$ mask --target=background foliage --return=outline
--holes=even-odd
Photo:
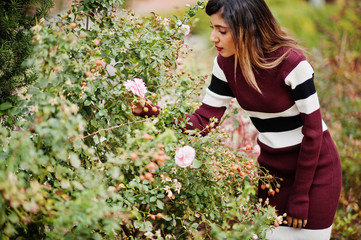
[[[8,101],[15,102],[16,100],[16,90],[21,87],[26,86],[34,81],[36,77],[30,69],[22,65],[23,61],[28,58],[32,50],[32,34],[28,31],[39,19],[46,17],[49,10],[53,5],[53,0],[15,0],[11,1],[0,1],[0,62],[2,63],[0,67],[0,104]]]
[[[361,0],[354,0],[352,1],[347,1],[341,7],[337,14],[333,14],[328,17],[329,24],[319,24],[318,26],[323,35],[323,41],[320,42],[320,52],[323,58],[318,58],[316,52],[315,59],[319,73],[319,86],[321,94],[322,104],[328,124],[332,130],[332,134],[337,144],[342,161],[343,173],[343,192],[340,203],[340,207],[336,219],[334,229],[334,239],[360,239],[361,235],[361,223],[360,206],[361,192],[359,187],[361,183],[360,175],[361,171],[361,101],[361,31]]]

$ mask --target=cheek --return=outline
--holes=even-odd
[[[228,45],[228,47],[229,51],[234,52],[235,50],[234,42],[232,40],[230,41],[229,41],[227,45]]]
[[[231,48],[233,49],[234,47],[234,42],[232,37],[228,37],[227,40],[227,45]]]

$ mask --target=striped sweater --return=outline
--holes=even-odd
[[[311,229],[325,229],[331,226],[338,203],[341,187],[341,168],[340,161],[336,147],[321,116],[320,107],[314,83],[314,71],[302,53],[292,49],[286,57],[277,67],[268,70],[260,69],[254,69],[255,77],[262,94],[257,91],[247,84],[238,65],[235,75],[234,56],[225,58],[219,55],[215,58],[211,82],[207,89],[201,106],[192,114],[187,115],[190,123],[186,128],[190,130],[197,129],[201,130],[206,134],[208,130],[207,126],[213,117],[220,119],[232,99],[236,98],[242,109],[249,115],[252,122],[259,132],[258,141],[261,151],[257,161],[272,174],[285,180],[281,184],[280,192],[273,196],[268,196],[267,190],[258,189],[259,197],[263,199],[269,198],[270,204],[274,206],[280,215],[285,213],[295,218],[308,220],[306,228]],[[287,49],[282,48],[267,57],[276,58],[284,54]]]

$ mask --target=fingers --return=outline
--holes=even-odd
[[[287,223],[290,228],[293,222],[293,218],[289,216],[287,216]]]
[[[133,100],[131,103],[131,105],[133,113],[137,114],[141,114],[143,111],[145,104],[145,100],[143,99],[136,99],[138,100]]]
[[[303,220],[303,226],[304,228],[307,224],[307,220]]]
[[[287,216],[287,222],[289,227],[297,228],[301,229],[301,228],[306,226],[307,224],[307,220],[305,220],[293,218],[289,216]]]

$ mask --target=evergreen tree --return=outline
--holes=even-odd
[[[14,102],[16,101],[15,91],[19,88],[27,85],[34,81],[36,77],[31,70],[26,67],[22,66],[23,61],[28,57],[32,50],[31,35],[29,30],[36,22],[38,20],[46,16],[53,5],[53,0],[0,0],[0,82],[0,104],[7,101]]]

